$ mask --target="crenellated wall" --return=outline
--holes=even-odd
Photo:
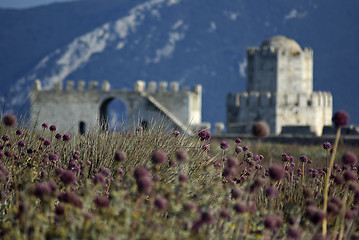
[[[145,81],[137,81],[133,90],[112,90],[108,81],[102,82],[100,87],[98,82],[89,82],[87,86],[84,81],[78,81],[76,87],[74,81],[67,81],[64,87],[62,82],[57,82],[52,90],[42,90],[40,81],[36,81],[35,86],[31,94],[31,122],[39,128],[44,121],[52,124],[56,124],[60,131],[68,131],[74,133],[78,133],[80,129],[80,123],[85,123],[88,127],[92,126],[99,127],[100,125],[107,124],[108,118],[108,106],[111,101],[115,99],[120,99],[126,106],[127,114],[127,124],[138,124],[142,121],[150,122],[168,120],[170,128],[178,128],[184,131],[189,130],[189,125],[193,128],[203,125],[208,126],[208,124],[201,123],[202,89],[201,85],[194,85],[192,92],[186,87],[180,89],[178,82],[160,82],[157,87],[157,82],[149,82],[147,89]]]
[[[229,127],[229,132],[232,132],[231,127],[236,128],[240,127],[243,131],[249,132],[254,121],[265,120],[270,126],[272,134],[280,134],[283,126],[294,126],[298,125],[303,126],[310,126],[310,128],[317,136],[322,134],[323,125],[331,125],[332,108],[333,101],[331,93],[327,92],[314,92],[309,95],[304,93],[284,94],[265,92],[242,92],[244,93],[230,94],[227,95],[227,123]]]

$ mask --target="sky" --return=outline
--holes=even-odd
[[[71,1],[73,0],[0,0],[0,8],[14,8],[18,9],[25,8],[33,7],[43,5],[50,4],[56,2],[60,2]]]

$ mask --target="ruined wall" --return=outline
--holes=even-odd
[[[161,82],[158,87],[156,82],[150,82],[147,89],[145,81],[137,81],[134,90],[111,90],[109,82],[103,82],[100,89],[97,82],[90,82],[87,90],[84,81],[79,81],[76,89],[74,82],[68,81],[64,89],[61,83],[57,83],[53,90],[42,90],[40,81],[36,81],[35,87],[31,93],[31,123],[41,129],[41,124],[45,122],[56,125],[60,131],[66,131],[77,134],[80,129],[80,123],[85,123],[87,127],[99,127],[108,120],[108,116],[107,109],[110,102],[115,99],[118,99],[125,103],[127,111],[127,118],[126,122],[127,126],[132,125],[137,125],[144,121],[149,123],[166,121],[169,128],[178,128],[181,130],[188,129],[188,125],[196,127],[202,124],[201,119],[201,103],[202,93],[200,85],[195,86],[192,92],[187,88],[179,89],[178,82],[172,82],[168,91],[168,82]]]

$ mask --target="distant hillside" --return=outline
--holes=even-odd
[[[51,87],[54,82],[67,79],[80,80],[109,80],[113,88],[131,88],[136,80],[155,81],[179,81],[182,86],[186,85],[191,86],[198,83],[203,85],[203,120],[211,122],[225,121],[225,97],[228,92],[239,92],[245,90],[245,69],[246,47],[257,46],[264,40],[274,35],[280,34],[293,38],[303,47],[310,47],[314,49],[314,89],[333,92],[335,109],[346,109],[350,114],[353,122],[359,122],[359,110],[353,102],[358,88],[358,60],[354,53],[359,52],[358,42],[359,38],[356,24],[359,20],[355,10],[359,8],[359,1],[351,0],[341,3],[334,0],[305,1],[283,0],[266,1],[230,0],[225,1],[211,0],[155,0],[149,1],[119,0],[87,0],[74,2],[62,3],[24,10],[0,10],[0,81],[3,85],[0,94],[4,95],[11,86],[8,103],[18,107],[23,103],[35,79],[40,78],[45,86]]]

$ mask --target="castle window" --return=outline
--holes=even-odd
[[[87,127],[85,122],[81,121],[79,124],[79,133],[82,135],[86,133],[86,127]]]
[[[149,126],[148,121],[144,120],[142,120],[141,123],[141,125],[143,129],[144,130],[148,129],[148,124]]]

